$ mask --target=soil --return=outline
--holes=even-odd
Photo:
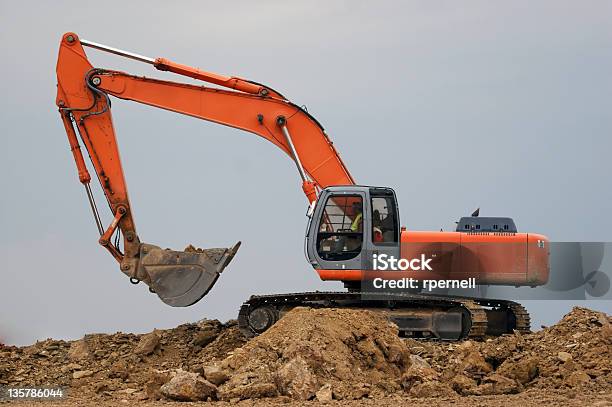
[[[523,335],[517,333],[487,340],[451,343],[403,339],[397,336],[398,328],[379,314],[361,310],[296,308],[263,334],[247,342],[233,321],[204,320],[142,335],[121,333],[87,335],[79,341],[46,340],[27,347],[0,347],[0,386],[19,387],[44,386],[62,386],[67,390],[68,398],[61,401],[46,401],[45,405],[95,405],[100,406],[135,403],[151,406],[180,402],[174,400],[198,401],[217,406],[232,404],[261,406],[272,404],[305,405],[423,405],[489,406],[581,405],[612,406],[612,317],[584,308],[575,308],[555,325],[534,333]],[[34,404],[25,400],[22,405]]]

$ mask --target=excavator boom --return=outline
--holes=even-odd
[[[315,201],[318,191],[330,185],[353,185],[354,181],[321,125],[302,108],[292,103],[271,88],[241,78],[219,75],[176,63],[163,58],[154,59],[81,39],[75,33],[66,33],[61,40],[56,70],[58,84],[56,101],[68,138],[78,172],[79,180],[85,187],[100,235],[99,241],[120,264],[121,270],[135,282],[143,281],[166,303],[173,306],[188,306],[202,298],[210,289],[237,251],[241,242],[228,249],[209,249],[198,252],[187,252],[164,250],[156,246],[142,243],[137,234],[115,132],[113,127],[109,96],[130,100],[244,130],[262,137],[276,145],[294,160],[302,178],[302,188],[310,202]],[[229,90],[140,77],[117,71],[94,68],[85,54],[84,46],[108,52],[150,64],[159,70],[167,71],[224,87]],[[91,177],[81,151],[79,139],[85,146],[113,217],[111,224],[104,228],[90,188]],[[123,238],[123,251],[118,247],[119,232]]]

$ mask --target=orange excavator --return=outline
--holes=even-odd
[[[549,272],[549,241],[544,235],[518,232],[512,218],[480,217],[478,212],[458,220],[456,232],[409,231],[401,226],[395,192],[390,188],[357,185],[322,126],[313,116],[272,88],[253,81],[211,73],[160,58],[155,59],[81,39],[74,33],[65,33],[61,40],[56,68],[58,85],[56,103],[67,134],[80,182],[84,185],[100,236],[99,242],[118,262],[121,270],[134,283],[143,282],[164,302],[172,306],[190,306],[206,295],[237,252],[240,242],[229,248],[176,251],[141,242],[136,229],[112,121],[110,96],[125,99],[232,127],[263,137],[281,149],[294,161],[302,181],[302,188],[309,202],[306,248],[307,259],[322,280],[342,281],[348,290],[340,292],[308,292],[251,296],[239,309],[239,326],[246,335],[256,335],[268,329],[286,312],[296,306],[361,308],[384,313],[397,324],[402,335],[453,340],[529,330],[529,315],[523,307],[515,302],[436,293],[424,293],[427,283],[440,288],[464,288],[463,283],[485,285],[537,286],[547,283]],[[200,86],[148,78],[91,66],[83,47],[89,47],[153,65],[157,69],[196,79],[219,87]],[[85,146],[113,217],[111,224],[104,228],[90,186],[91,178],[81,150],[81,142]]]

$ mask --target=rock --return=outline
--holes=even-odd
[[[90,358],[91,356],[88,346],[84,339],[72,342],[67,354],[68,358],[73,361],[80,361],[85,360]]]
[[[461,358],[460,365],[462,371],[466,373],[466,375],[473,377],[477,377],[482,376],[489,373],[493,371],[492,366],[488,363],[485,360],[481,353],[476,350],[470,350],[466,355]],[[472,342],[469,341],[465,344]]]
[[[401,377],[401,384],[404,389],[407,390],[411,389],[415,384],[428,381],[434,381],[438,379],[438,373],[428,365],[413,364],[407,369]]]
[[[580,370],[572,372],[568,377],[565,378],[564,382],[567,386],[572,387],[579,387],[591,381],[590,376],[583,371]]]
[[[496,373],[494,373],[489,376],[483,379],[483,384],[479,387],[480,391],[477,390],[477,394],[485,395],[496,394],[515,394],[520,392],[521,388],[517,382],[517,381]]]
[[[561,351],[562,352],[558,352],[557,357],[561,362],[565,363],[572,360],[573,358],[571,354],[567,352]]]
[[[134,353],[138,355],[143,356],[149,355],[155,351],[159,347],[160,339],[157,333],[154,331],[150,333],[143,335],[134,350]]]
[[[227,401],[234,399],[249,399],[273,397],[278,396],[277,386],[272,383],[250,383],[245,385],[235,386],[228,389],[221,388],[218,394],[218,398],[222,400]]]
[[[58,350],[60,347],[60,346],[59,342],[51,341],[46,345],[46,349],[50,351],[54,350]]]
[[[454,376],[451,381],[450,384],[453,389],[460,394],[467,395],[474,394],[477,385],[476,381],[462,374]]]
[[[206,380],[196,373],[192,373],[184,371],[177,371],[176,375],[160,388],[161,394],[168,399],[179,401],[204,401],[210,398],[216,399],[217,389],[214,385]]]
[[[203,375],[205,379],[214,384],[218,386],[226,382],[229,378],[228,374],[226,373],[220,368],[216,366],[203,366]]]
[[[539,358],[535,357],[526,357],[515,361],[508,359],[498,368],[497,373],[498,373],[508,378],[517,380],[520,384],[525,384],[533,380],[538,375],[539,369],[538,371]]]
[[[121,360],[119,361],[114,363],[109,370],[108,377],[111,378],[118,378],[122,380],[126,380],[128,378],[129,374],[129,370],[128,365],[125,361]]]
[[[502,363],[507,359],[510,358],[517,349],[517,342],[515,336],[506,336],[508,337],[498,338],[487,343],[482,351],[483,357],[488,361],[498,365]]]
[[[165,384],[171,380],[171,374],[167,371],[161,371],[155,370],[150,373],[149,377],[144,389],[146,395],[149,400],[158,400],[162,398],[162,395],[160,390],[161,386]]]
[[[82,365],[75,363],[70,363],[61,367],[61,372],[65,373],[71,371],[78,370],[82,369]]]
[[[317,401],[322,402],[327,402],[332,401],[333,397],[333,393],[331,385],[329,384],[330,383],[323,385],[315,394]]]
[[[430,364],[424,359],[421,357],[417,355],[411,355],[410,354],[409,359],[411,363],[411,366],[415,366],[419,368],[431,368]]]
[[[467,352],[471,351],[474,347],[474,342],[473,342],[470,340],[465,340],[457,345],[456,350],[460,352]]]
[[[401,384],[404,389],[408,390],[416,383],[420,382],[437,380],[439,375],[434,369],[432,369],[429,363],[421,357],[417,355],[410,355],[409,358],[410,362],[410,366],[404,373],[401,378]]]
[[[200,332],[194,337],[193,342],[194,346],[204,347],[214,341],[220,332],[214,328],[210,328]]]
[[[77,371],[73,372],[73,379],[78,379],[91,376],[95,373],[94,372],[90,370],[83,370],[81,371]]]
[[[314,376],[305,360],[300,356],[296,356],[277,370],[275,380],[280,390],[281,394],[289,396],[297,400],[308,400],[313,397],[319,388],[316,377]]]
[[[383,350],[388,362],[392,363],[401,364],[405,364],[408,359],[409,353],[405,346],[401,343],[394,343],[386,345]]]
[[[413,397],[423,398],[426,397],[444,397],[455,396],[456,394],[450,386],[444,383],[437,381],[425,381],[427,382],[418,383],[411,388],[408,394]]]
[[[126,394],[130,395],[135,393],[139,391],[138,390],[133,388],[127,388],[119,390],[116,392],[122,394]]]

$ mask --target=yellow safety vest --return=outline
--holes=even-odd
[[[350,229],[354,232],[358,231],[360,222],[362,221],[362,213],[359,213],[355,218],[352,223]]]

